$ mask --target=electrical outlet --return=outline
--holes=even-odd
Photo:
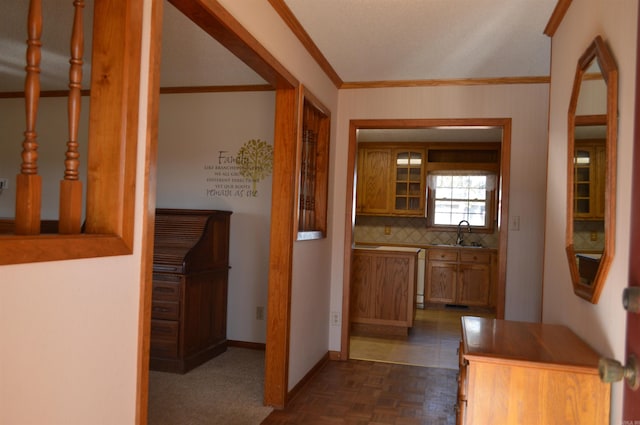
[[[256,307],[256,320],[264,320],[264,308],[263,306],[260,306]]]
[[[340,313],[338,312],[332,312],[331,315],[331,325],[334,326],[339,326],[340,324]]]
[[[387,235],[391,235],[391,227],[387,225],[384,228],[384,234]]]
[[[596,241],[598,240],[598,236],[597,232],[591,232],[590,235],[590,240],[592,241]]]
[[[6,178],[0,178],[0,190],[3,190],[8,188],[8,179]]]

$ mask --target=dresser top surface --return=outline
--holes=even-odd
[[[465,316],[462,319],[462,333],[465,357],[469,360],[509,362],[522,362],[543,367],[557,366],[567,368],[576,368],[588,373],[597,373],[598,361],[601,356],[566,326],[512,321]]]

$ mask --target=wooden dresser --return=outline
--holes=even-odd
[[[462,318],[462,339],[460,347],[460,370],[457,409],[457,424],[476,425],[551,425],[555,424],[568,425],[608,424],[610,407],[610,385],[600,382],[598,371],[599,355],[566,326],[498,320],[467,316]]]
[[[228,285],[230,211],[207,210],[156,209],[153,266],[152,316],[151,325],[150,364],[151,370],[184,373],[221,353],[226,350],[227,285]]]

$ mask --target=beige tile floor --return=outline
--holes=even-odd
[[[466,310],[448,309],[418,309],[416,315],[414,326],[407,337],[377,337],[354,335],[350,336],[350,358],[354,359],[405,364],[417,366],[453,369],[458,369],[457,351],[461,337],[460,322],[460,317],[466,315],[473,315],[487,317],[496,317],[491,314],[472,312]]]

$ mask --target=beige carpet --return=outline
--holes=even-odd
[[[264,365],[264,351],[230,347],[226,352],[184,375],[150,371],[149,394],[149,425],[259,425],[273,409],[263,405]]]

